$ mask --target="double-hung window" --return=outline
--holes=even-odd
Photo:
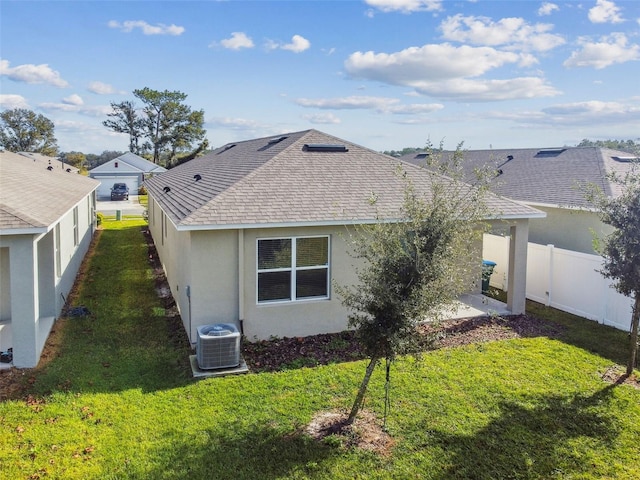
[[[318,236],[316,237],[297,237],[270,239],[258,239],[257,248],[257,297],[258,303],[281,301],[296,301],[310,299],[329,299],[329,236]]]

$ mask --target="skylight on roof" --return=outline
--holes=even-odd
[[[554,156],[558,155],[562,153],[567,149],[565,148],[550,148],[548,149],[542,149],[537,152],[536,156]]]
[[[276,144],[288,138],[288,136],[279,136],[281,137],[276,137],[269,140],[268,143],[270,145]]]
[[[615,160],[615,161],[628,163],[635,162],[640,162],[640,157],[632,156],[612,156],[611,158]]]
[[[223,147],[223,149],[217,154],[221,154],[232,148],[236,146],[236,144],[228,144]]]
[[[342,144],[305,144],[303,148],[305,151],[326,152],[349,152],[346,146]]]

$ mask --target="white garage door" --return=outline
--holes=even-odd
[[[100,181],[101,183],[97,190],[97,195],[99,199],[106,199],[110,198],[111,189],[114,183],[126,183],[129,188],[130,194],[137,194],[138,190],[138,176],[129,177],[123,176],[96,176],[95,179]]]

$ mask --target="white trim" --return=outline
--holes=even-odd
[[[331,256],[331,235],[302,235],[300,236],[285,236],[256,238],[255,248],[256,254],[256,290],[255,294],[256,304],[260,306],[266,305],[299,303],[309,301],[330,300]],[[291,240],[291,251],[290,266],[278,268],[264,269],[259,269],[259,242],[263,240]],[[278,272],[290,272],[290,299],[267,300],[259,301],[259,273],[276,273]],[[326,265],[321,265],[302,267],[298,267],[296,262],[297,254],[297,240],[307,238],[326,238],[327,242],[327,261]],[[296,298],[297,271],[326,270],[326,288],[327,294],[323,296],[302,297]]]
[[[392,223],[401,221],[395,217],[394,219],[378,220],[374,219],[358,220],[305,221],[303,222],[285,222],[263,223],[253,223],[247,224],[243,223],[233,224],[215,224],[193,225],[179,225],[175,227],[179,231],[195,231],[218,230],[228,230],[243,229],[247,230],[256,229],[279,228],[315,227],[334,226],[344,226],[374,224],[383,222],[388,223]],[[501,220],[514,220],[540,218],[546,218],[546,212],[538,212],[540,213],[530,214],[525,216],[517,214],[509,215],[498,215],[494,217],[485,218],[486,221]],[[175,224],[172,219],[172,223]]]

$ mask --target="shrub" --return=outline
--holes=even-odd
[[[142,186],[140,186],[138,191],[138,195],[147,195],[147,191],[146,187]]]

